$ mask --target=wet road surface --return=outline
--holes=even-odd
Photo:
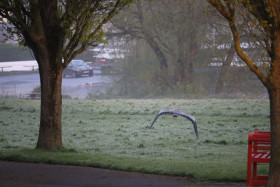
[[[96,71],[93,77],[84,76],[75,78],[67,77],[63,78],[62,83],[62,94],[71,96],[73,98],[85,98],[89,93],[93,93],[100,92],[104,91],[105,87],[112,83],[112,76],[108,75],[103,75]],[[40,86],[40,80],[38,71],[33,73],[8,75],[0,76],[0,96],[22,96],[31,92],[35,88]]]

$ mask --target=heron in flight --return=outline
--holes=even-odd
[[[152,123],[150,127],[151,129],[153,126],[153,125],[158,118],[160,116],[164,114],[170,114],[174,117],[172,118],[177,118],[175,117],[181,116],[186,118],[191,121],[194,127],[195,132],[197,140],[199,138],[198,133],[196,121],[194,117],[192,115],[184,113],[178,110],[161,110],[156,116]]]

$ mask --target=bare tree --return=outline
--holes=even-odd
[[[202,27],[206,27],[206,24],[202,24],[203,20],[206,22],[206,15],[200,12],[204,9],[206,3],[202,3],[202,1],[186,0],[169,0],[159,1],[137,0],[134,7],[132,6],[120,16],[113,20],[113,23],[118,30],[128,35],[145,40],[154,52],[159,62],[161,83],[172,86],[172,84],[183,83],[181,82],[192,84],[194,79],[194,71],[197,55],[199,52],[202,39],[205,34],[201,34],[207,29],[202,29]]]
[[[163,85],[168,86],[169,84],[168,62],[168,58],[166,52],[167,51],[166,47],[166,43],[161,40],[162,39],[158,31],[160,28],[159,23],[156,23],[157,19],[153,13],[152,8],[150,2],[141,0],[137,0],[135,4],[128,9],[120,16],[112,21],[113,25],[117,28],[122,35],[128,35],[134,38],[141,39],[145,40],[151,48],[156,56],[158,60],[160,69],[159,82]],[[151,19],[152,17],[153,15],[153,19]]]

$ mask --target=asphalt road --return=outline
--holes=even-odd
[[[95,93],[104,91],[106,86],[112,83],[112,78],[108,75],[103,75],[96,71],[93,77],[84,76],[76,78],[68,77],[63,78],[62,85],[62,95],[69,95],[73,98],[85,98],[89,92]],[[0,96],[13,95],[17,96],[24,95],[31,92],[34,88],[40,85],[39,73],[29,73],[27,74],[16,74],[12,75],[0,76]]]
[[[164,187],[197,186],[246,186],[245,182],[238,183],[224,182],[204,182],[194,181],[187,178],[181,177],[162,176],[156,175],[117,171],[104,169],[86,167],[70,166],[56,165],[40,164],[28,163],[6,162],[0,161],[0,186],[7,187],[46,187],[50,186],[53,187],[59,186],[72,187],[86,187],[88,186],[95,187]]]
[[[85,167],[70,166],[54,165],[22,163],[10,162],[0,162],[0,186],[6,186],[4,187],[15,186],[19,186],[23,187],[26,186],[30,187],[45,186],[71,186],[75,187],[92,186],[99,187],[97,186],[128,187],[140,187],[149,186],[151,187],[156,186],[160,187],[179,186],[183,186],[195,183],[193,183],[186,179],[181,177],[172,177],[152,175],[108,170],[104,169],[100,169]]]

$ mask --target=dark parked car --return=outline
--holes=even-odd
[[[69,65],[65,68],[63,73],[63,77],[70,76],[74,77],[78,77],[82,75],[94,76],[93,75],[93,68],[87,64],[87,63],[82,60],[72,60]]]

